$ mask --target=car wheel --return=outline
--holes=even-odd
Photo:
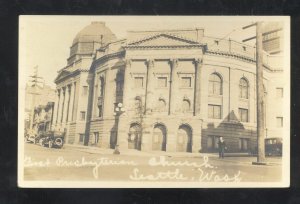
[[[56,146],[61,147],[63,146],[63,142],[62,138],[56,138],[54,143],[55,143]]]

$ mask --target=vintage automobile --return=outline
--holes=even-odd
[[[65,132],[55,131],[47,131],[42,133],[38,136],[39,138],[39,144],[42,146],[48,146],[50,148],[54,147],[59,148],[61,148],[63,146],[64,142]]]
[[[272,138],[266,138],[265,141],[265,155],[268,156],[282,156],[282,138],[274,137]]]
[[[36,136],[31,134],[29,134],[25,136],[25,142],[30,143],[35,143],[36,141]]]

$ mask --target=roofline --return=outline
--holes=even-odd
[[[204,30],[204,28],[202,27],[195,27],[197,28],[193,28],[177,29],[164,29],[160,30],[162,29],[158,30],[132,30],[126,31],[129,33],[135,33],[150,32],[161,32],[176,31],[191,31],[200,30]]]

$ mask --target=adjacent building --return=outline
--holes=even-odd
[[[57,87],[53,121],[52,125],[55,130],[66,130],[66,142],[70,144],[78,144],[94,146],[102,148],[114,148],[117,143],[121,148],[144,150],[190,152],[205,152],[216,151],[218,139],[222,135],[226,141],[229,152],[247,152],[257,147],[256,120],[256,79],[255,48],[232,40],[219,39],[212,36],[205,36],[204,28],[174,30],[129,31],[126,39],[117,39],[110,29],[106,27],[104,22],[93,22],[77,34],[70,49],[70,56],[67,60],[67,66],[60,70],[55,81]],[[281,63],[271,63],[280,60],[266,52],[264,56],[264,77],[266,117],[266,136],[280,136],[283,124],[282,107],[274,111],[272,107],[272,103],[282,104],[284,82],[282,78],[284,68]]]
[[[34,122],[35,109],[40,106],[45,106],[50,102],[54,102],[55,98],[55,89],[54,89],[47,85],[43,83],[42,84],[32,83],[27,83],[25,89],[25,128],[26,130],[31,129],[33,128]]]

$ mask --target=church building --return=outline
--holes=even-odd
[[[52,128],[56,130],[66,131],[65,143],[70,144],[94,146],[101,148],[114,148],[118,144],[120,149],[135,149],[143,151],[196,152],[213,152],[217,150],[218,138],[222,136],[225,140],[230,152],[249,152],[257,147],[256,120],[256,56],[254,47],[233,40],[219,39],[212,36],[206,36],[204,28],[165,30],[128,31],[126,39],[118,39],[110,29],[102,22],[92,22],[76,35],[70,48],[70,55],[67,61],[67,65],[59,71],[56,80],[56,98]],[[264,52],[265,125],[266,136],[282,137],[283,121],[283,112],[282,108],[284,92],[283,69],[282,60],[279,55],[274,55]]]

